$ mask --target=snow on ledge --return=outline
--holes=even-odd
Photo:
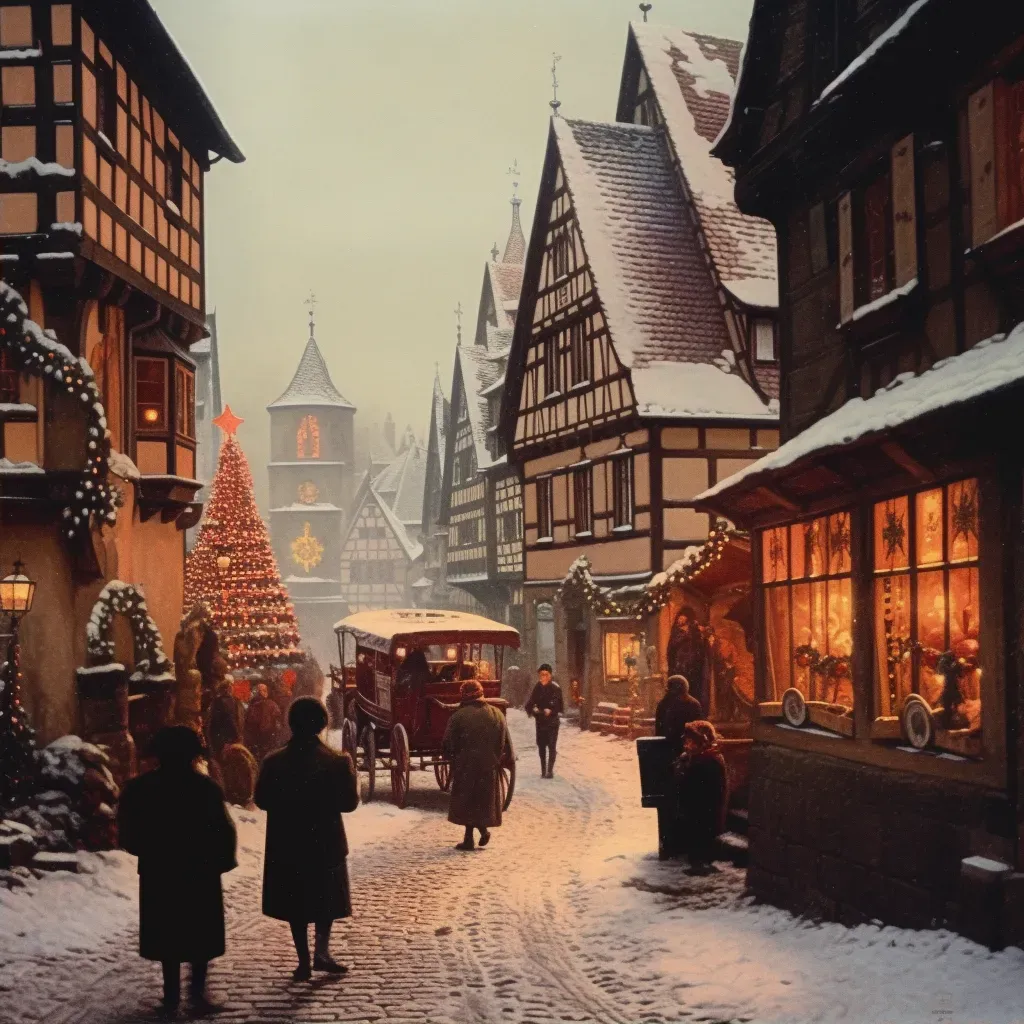
[[[129,456],[112,449],[108,462],[109,471],[124,480],[133,482],[141,479],[141,472]]]
[[[631,377],[639,414],[646,416],[673,418],[687,417],[778,420],[778,403],[774,400],[766,404],[738,373],[728,372],[717,364],[658,361],[631,370]]]
[[[0,176],[16,179],[25,174],[32,172],[44,177],[51,176],[74,177],[76,172],[73,168],[69,168],[55,162],[42,162],[35,155],[18,162],[13,162],[0,159]]]
[[[0,458],[0,474],[40,474],[44,472],[43,468],[35,463],[29,462],[13,462],[6,458]]]
[[[754,278],[723,279],[722,284],[733,296],[746,305],[767,308],[775,308],[779,305],[778,284],[776,279]]]
[[[858,307],[853,311],[850,322],[855,322],[896,302],[910,295],[918,287],[919,279],[915,276],[903,286],[896,288],[873,300]]]
[[[6,49],[0,50],[0,61],[7,61],[24,60],[38,58],[42,56],[42,51],[37,48],[24,48],[20,49]]]
[[[1024,325],[1023,321],[1008,335],[997,335],[960,354],[940,361],[919,375],[903,373],[869,399],[854,398],[777,449],[700,494],[695,500],[704,501],[731,490],[747,478],[787,467],[813,453],[850,444],[869,435],[887,431],[930,413],[971,400],[1024,380]]]
[[[814,105],[824,101],[882,50],[900,36],[920,10],[926,6],[929,0],[915,0],[899,19],[898,19],[860,54],[835,78],[825,86]]]

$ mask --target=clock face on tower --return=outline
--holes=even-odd
[[[319,488],[311,481],[306,481],[299,485],[298,492],[298,498],[300,503],[309,505],[314,504],[318,501],[319,495]]]
[[[302,534],[291,542],[291,549],[293,562],[302,568],[307,574],[317,565],[321,562],[325,547],[311,533],[311,523],[305,522]]]

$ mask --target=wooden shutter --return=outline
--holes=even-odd
[[[838,206],[839,272],[840,317],[841,323],[851,319],[855,308],[853,234],[851,194],[847,191],[839,197]]]
[[[993,87],[991,83],[971,95],[968,101],[968,128],[970,144],[972,245],[979,245],[993,236],[998,231],[995,172],[995,128]]]
[[[916,227],[916,201],[915,178],[914,135],[908,135],[893,146],[891,154],[892,204],[894,251],[895,286],[899,288],[911,282],[918,275],[918,261]]]

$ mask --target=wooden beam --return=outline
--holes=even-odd
[[[879,447],[890,460],[910,474],[916,480],[922,483],[929,483],[935,480],[934,473],[915,459],[900,445],[896,441],[886,440]]]
[[[755,489],[763,494],[775,503],[792,512],[802,512],[802,506],[792,500],[779,492],[777,487],[773,488],[766,485],[762,485]]]

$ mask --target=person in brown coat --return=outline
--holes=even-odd
[[[118,817],[120,844],[129,853],[138,857],[140,922],[139,949],[141,957],[163,963],[163,1007],[166,1014],[175,1014],[180,998],[180,963],[191,963],[190,998],[194,1010],[201,1015],[217,1008],[204,997],[208,962],[225,953],[225,926],[221,875],[235,868],[236,833],[218,785],[194,767],[204,750],[195,732],[184,725],[162,728],[154,737],[152,748],[160,767],[128,782],[121,794]]]
[[[346,861],[348,846],[341,814],[354,811],[359,803],[356,772],[349,754],[329,750],[317,735],[327,727],[327,713],[321,701],[309,696],[294,700],[287,719],[293,735],[285,747],[265,757],[256,785],[253,801],[268,813],[262,903],[263,915],[289,922],[299,962],[293,976],[296,981],[309,980],[312,969],[340,975],[348,970],[331,957],[329,945],[333,920],[352,916]],[[308,924],[315,924],[315,951],[311,965],[308,940]]]
[[[684,732],[687,724],[704,719],[704,712],[700,702],[690,694],[688,680],[682,675],[672,675],[667,681],[666,692],[657,705],[655,719],[655,735],[669,740],[672,750],[672,758],[678,757],[684,747]]]
[[[718,737],[713,725],[705,720],[687,723],[684,730],[684,751],[677,763],[677,783],[678,807],[683,829],[685,850],[690,863],[689,873],[697,875],[707,874],[716,870],[712,863],[716,839],[724,830],[728,806],[729,786],[727,767],[719,746]]]
[[[210,751],[213,757],[219,761],[225,746],[242,743],[245,713],[242,702],[233,694],[231,677],[226,677],[217,684],[216,693],[207,712],[207,734]]]
[[[281,730],[281,712],[277,702],[270,698],[268,685],[264,683],[259,683],[246,711],[244,727],[245,744],[253,755],[257,763],[261,763],[264,757],[279,746],[279,738]]]
[[[486,846],[490,839],[489,828],[502,825],[503,797],[499,767],[510,741],[504,714],[485,701],[482,685],[473,679],[463,683],[461,689],[461,706],[450,718],[443,740],[443,752],[452,765],[452,784],[448,820],[465,828],[464,840],[455,849],[470,851],[475,848],[474,829],[480,832],[480,847]]]

